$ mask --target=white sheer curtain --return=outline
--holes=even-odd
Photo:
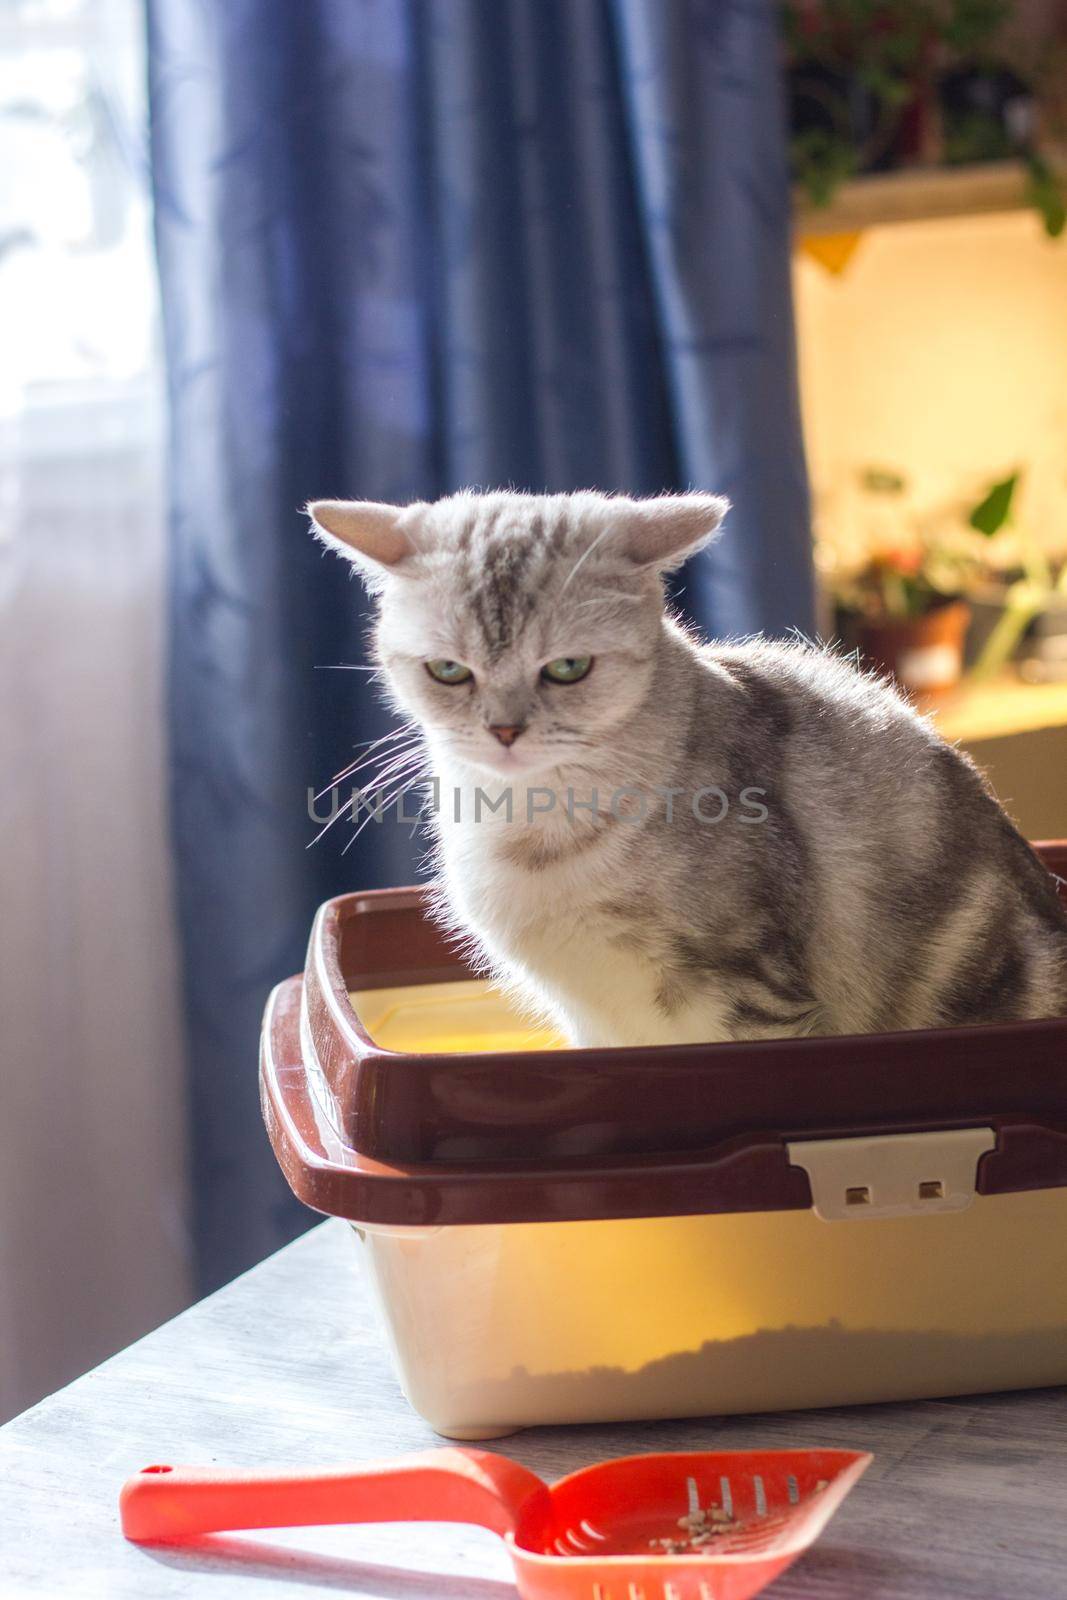
[[[189,1285],[184,1186],[184,1116],[176,954],[166,827],[162,672],[165,550],[160,471],[161,412],[146,204],[138,176],[142,25],[138,0],[0,0],[0,521],[0,1420],[37,1399],[182,1307]]]

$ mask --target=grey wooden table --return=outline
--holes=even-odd
[[[485,1531],[432,1524],[216,1536],[182,1547],[135,1548],[121,1538],[115,1505],[125,1476],[153,1461],[257,1467],[337,1465],[442,1443],[407,1406],[392,1375],[357,1269],[357,1254],[345,1225],[331,1221],[0,1430],[0,1597],[79,1595],[87,1600],[221,1600],[306,1600],[314,1587],[384,1600],[515,1600],[503,1545]],[[767,1592],[782,1600],[1067,1600],[1067,1392],[1058,1390],[934,1402],[743,1418],[530,1430],[493,1445],[549,1479],[602,1457],[641,1451],[819,1444],[873,1449],[876,1461],[815,1547]]]

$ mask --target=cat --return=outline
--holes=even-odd
[[[889,685],[809,641],[701,643],[665,606],[663,578],[716,535],[728,506],[724,498],[694,493],[640,500],[591,492],[547,496],[462,492],[429,505],[320,501],[308,507],[318,536],[356,565],[377,602],[374,651],[395,707],[418,724],[437,781],[437,912],[485,971],[576,1046],[649,1045],[885,1031],[1036,1018],[1067,1013],[1067,917],[1053,881],[965,757]]]

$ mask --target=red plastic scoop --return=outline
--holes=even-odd
[[[837,1450],[656,1454],[623,1458],[584,1469],[547,1486],[533,1473],[502,1456],[478,1450],[443,1448],[386,1462],[307,1475],[251,1474],[169,1466],[150,1466],[125,1483],[120,1500],[123,1532],[134,1541],[178,1540],[192,1535],[241,1529],[344,1523],[448,1521],[482,1525],[503,1536],[512,1555],[522,1600],[745,1600],[767,1584],[811,1544],[872,1459],[869,1454]]]

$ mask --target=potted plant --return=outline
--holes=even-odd
[[[970,609],[963,597],[968,562],[948,546],[929,539],[905,516],[901,505],[892,519],[896,531],[888,537],[875,534],[860,565],[834,576],[837,602],[852,616],[852,635],[866,663],[892,675],[908,694],[937,695],[954,687],[961,677]],[[908,485],[899,473],[871,468],[862,473],[861,484],[867,495],[901,500]]]
[[[898,141],[916,101],[930,33],[929,7],[918,0],[786,0],[781,12],[787,55],[787,77],[790,112],[790,154],[794,176],[814,206],[828,205],[840,184],[856,173],[883,170],[899,161]]]
[[[1057,238],[1067,220],[1063,183],[1038,147],[1038,113],[1037,86],[1032,75],[1010,59],[1002,35],[1014,9],[1008,0],[950,0],[942,33],[947,62],[937,81],[944,159],[948,166],[1020,158],[1027,170],[1027,198],[1039,213],[1049,236]]]
[[[971,612],[961,595],[943,592],[926,572],[922,555],[903,547],[878,552],[860,576],[857,591],[862,606],[857,627],[858,649],[868,663],[892,675],[908,694],[936,695],[956,687],[962,675],[965,639]]]
[[[1023,61],[1005,36],[1015,9],[1009,0],[785,0],[782,10],[790,110],[790,151],[793,176],[813,206],[828,206],[840,184],[855,175],[911,165],[959,165],[1016,158],[1026,166],[1028,200],[1040,214],[1050,237],[1058,236],[1067,221],[1067,198],[1059,175],[1042,150],[1037,102],[1052,103],[1057,92],[1045,60]]]

